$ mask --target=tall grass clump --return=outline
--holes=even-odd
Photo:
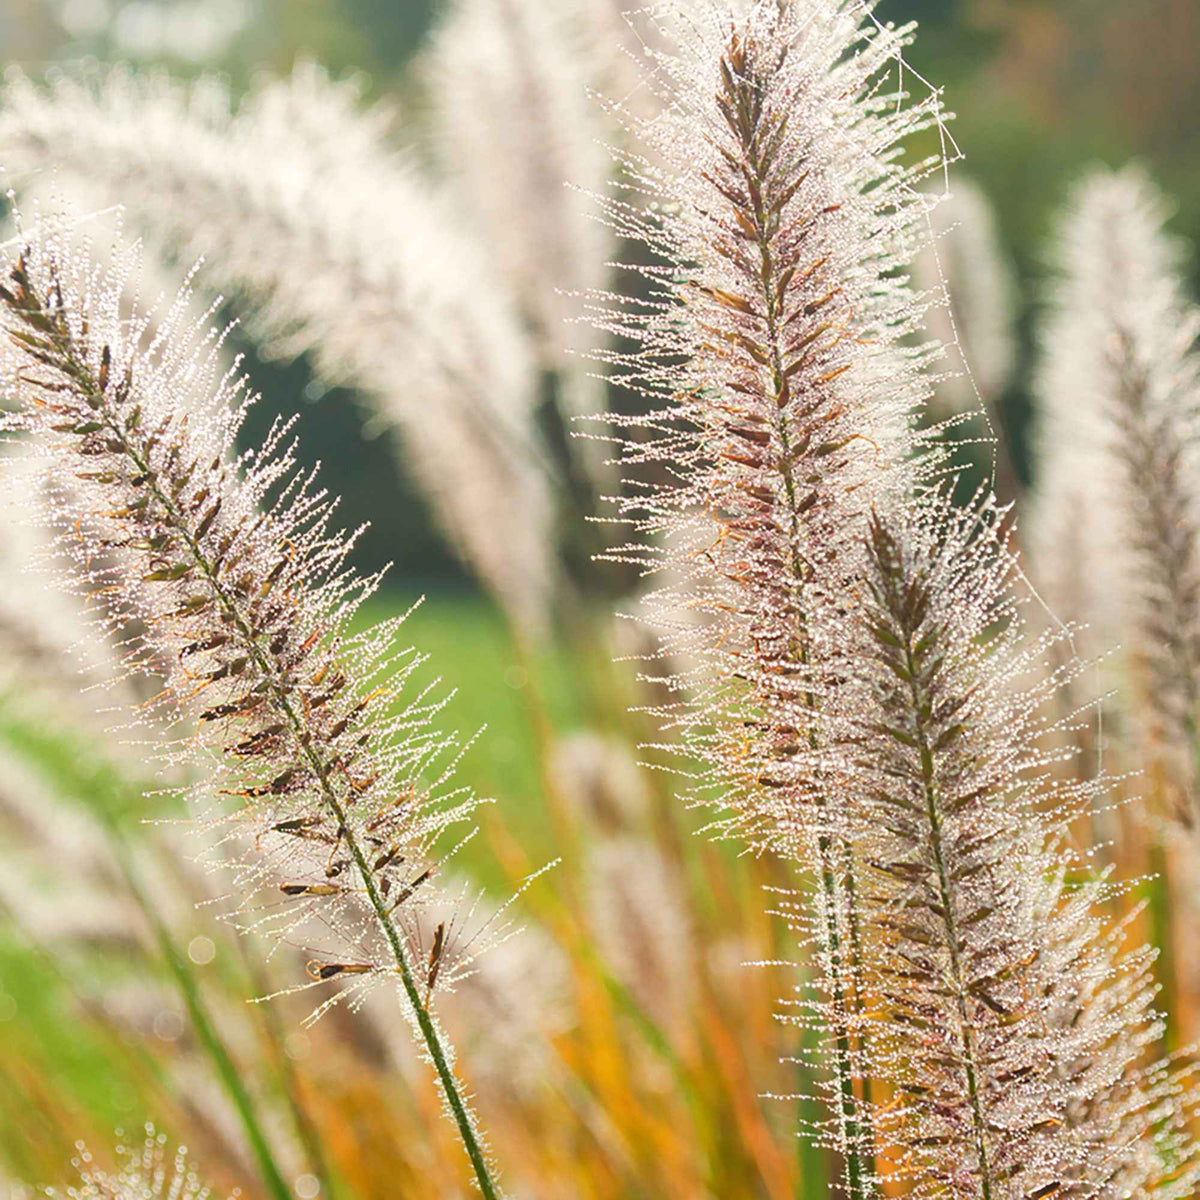
[[[18,408],[4,417],[4,432],[34,439],[56,474],[54,513],[76,590],[103,601],[102,621],[125,634],[125,663],[131,672],[163,669],[162,689],[141,715],[198,716],[199,730],[177,742],[174,756],[202,768],[192,794],[202,814],[229,821],[229,835],[245,847],[237,882],[246,896],[266,888],[275,898],[254,920],[298,941],[318,936],[307,970],[314,981],[349,980],[357,989],[384,980],[396,986],[419,1043],[430,1059],[484,1195],[496,1195],[484,1144],[453,1068],[453,1056],[431,1008],[432,994],[475,952],[479,930],[464,932],[454,912],[432,928],[428,919],[445,832],[469,818],[477,801],[447,783],[459,746],[430,725],[440,705],[426,690],[401,703],[396,693],[418,658],[394,649],[400,618],[352,635],[347,626],[378,580],[358,578],[345,562],[353,540],[331,530],[332,501],[295,470],[285,422],[277,422],[264,447],[235,458],[233,444],[247,401],[238,378],[213,375],[215,335],[162,316],[148,348],[141,345],[145,318],[128,318],[119,304],[137,255],[128,251],[99,269],[69,232],[37,231],[6,266],[0,296],[5,343],[0,352],[0,382]],[[237,803],[231,815],[212,811],[213,791]]]

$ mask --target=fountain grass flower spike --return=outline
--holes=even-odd
[[[247,891],[269,881],[275,908],[266,919],[298,940],[318,928],[322,940],[307,968],[314,981],[392,982],[432,1064],[484,1195],[497,1195],[482,1139],[454,1073],[452,1053],[429,1006],[433,994],[479,947],[452,917],[427,934],[443,832],[471,817],[474,797],[446,785],[457,745],[430,728],[440,705],[425,691],[403,704],[395,696],[415,658],[394,652],[397,619],[352,636],[347,625],[378,580],[357,578],[345,561],[352,542],[329,528],[333,504],[295,465],[286,443],[289,423],[278,422],[263,448],[234,457],[234,439],[247,403],[241,381],[217,372],[219,337],[165,314],[146,343],[147,321],[123,311],[121,297],[137,260],[136,250],[117,251],[107,268],[94,265],[76,232],[41,228],[26,236],[19,254],[6,262],[0,286],[0,386],[15,405],[0,430],[30,437],[58,471],[57,520],[78,591],[103,598],[105,618],[117,628],[145,631],[125,647],[129,671],[166,663],[162,691],[141,716],[194,714],[198,732],[179,743],[179,754],[202,767],[193,798],[211,820],[229,820],[230,838],[250,847],[241,865]],[[213,809],[214,792],[233,813]]]
[[[899,1170],[920,1197],[1189,1196],[1197,1178],[1196,1155],[1179,1095],[1184,1077],[1142,1067],[1162,1028],[1155,1010],[1151,948],[1124,945],[1124,931],[1104,918],[1117,889],[1070,849],[1069,821],[1088,808],[1090,787],[1056,777],[1051,703],[1071,668],[1047,675],[1048,639],[1030,639],[1016,597],[1017,562],[1008,545],[1011,529],[991,502],[958,510],[935,492],[894,515],[872,517],[868,540],[867,600],[856,616],[866,636],[858,676],[865,689],[856,719],[843,725],[849,784],[866,808],[861,839],[864,908],[874,936],[868,984],[877,1031],[872,1040],[872,1069],[899,1097],[886,1124]]]
[[[815,940],[827,1001],[834,1120],[827,1141],[844,1157],[848,1194],[860,1198],[872,1190],[874,1146],[865,1063],[867,1021],[860,1002],[861,946],[852,845],[857,834],[833,777],[817,714],[841,705],[845,614],[862,576],[867,514],[908,493],[935,462],[912,431],[914,412],[928,394],[921,367],[931,351],[905,343],[918,325],[923,303],[904,284],[904,267],[928,237],[929,196],[918,187],[943,161],[901,162],[907,137],[944,120],[936,94],[911,104],[896,88],[914,80],[899,58],[909,34],[875,24],[868,4],[835,0],[759,0],[736,13],[725,4],[665,4],[653,10],[672,50],[650,54],[648,83],[663,99],[652,118],[615,106],[637,149],[621,156],[628,192],[607,207],[618,232],[645,245],[655,265],[642,268],[650,298],[608,297],[597,322],[637,347],[613,360],[620,378],[651,401],[648,414],[607,418],[629,432],[621,450],[628,484],[619,515],[646,537],[623,554],[672,580],[650,598],[662,616],[664,657],[688,656],[698,665],[685,678],[666,681],[681,698],[657,711],[701,764],[696,794],[721,810],[723,831],[778,849],[812,869],[819,880]]]

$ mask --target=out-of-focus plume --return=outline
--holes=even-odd
[[[599,103],[588,95],[589,75],[570,7],[519,0],[457,0],[437,35],[431,52],[436,126],[440,150],[465,205],[516,292],[543,365],[560,373],[568,384],[585,369],[582,361],[569,353],[590,347],[591,339],[577,319],[582,313],[583,293],[604,285],[607,263],[613,256],[611,234],[600,221],[595,196],[605,192],[612,161],[603,144],[607,131]],[[594,411],[595,404],[580,408],[581,397],[567,395],[565,407],[571,412]]]
[[[22,926],[44,942],[101,942],[125,947],[140,940],[143,930],[127,896],[121,894],[119,873],[99,828],[82,813],[73,812],[0,741],[3,782],[0,786],[0,828],[4,829],[0,902]]]
[[[681,883],[673,868],[651,842],[625,835],[596,843],[591,849],[587,860],[589,926],[599,950],[621,983],[628,989],[638,1003],[663,1029],[677,1032],[684,1026],[696,994],[696,967],[693,932]]]
[[[553,749],[548,767],[555,790],[598,837],[608,837],[636,830],[645,823],[649,807],[648,787],[642,772],[626,746],[618,740],[589,732],[578,732],[565,737]]]
[[[14,444],[1,447],[3,478],[0,482],[0,659],[7,674],[26,682],[37,681],[69,701],[80,715],[103,706],[78,704],[79,689],[111,682],[115,661],[107,647],[97,641],[93,628],[77,606],[31,567],[36,565],[48,570],[55,570],[53,539],[37,519],[44,496],[44,461],[26,445]]]
[[[248,324],[271,352],[293,355],[310,348],[327,379],[348,381],[374,397],[384,420],[399,425],[416,471],[458,547],[523,629],[541,628],[553,579],[547,470],[533,420],[536,390],[526,338],[482,250],[451,218],[448,206],[385,141],[386,114],[361,112],[354,87],[332,83],[315,67],[300,66],[292,77],[252,93],[231,116],[229,96],[211,80],[184,87],[161,77],[138,77],[116,70],[93,82],[63,77],[47,91],[18,76],[10,81],[0,113],[0,135],[8,168],[21,178],[54,167],[63,186],[106,204],[119,199],[132,222],[187,259],[212,253],[202,280],[206,286],[241,291],[261,305]],[[504,513],[504,537],[497,537],[498,513]]]
[[[948,348],[948,375],[938,381],[933,399],[949,414],[977,411],[981,399],[989,408],[997,404],[1009,382],[1015,365],[1016,343],[1014,326],[1017,289],[1013,268],[1002,246],[993,208],[978,184],[955,174],[949,195],[931,211],[935,240],[914,262],[914,276],[923,291],[942,300],[931,305],[926,315],[926,328]]]
[[[1078,186],[1060,226],[1054,259],[1057,275],[1041,338],[1042,360],[1038,383],[1041,414],[1033,551],[1039,582],[1051,606],[1062,618],[1087,623],[1086,648],[1098,654],[1121,642],[1129,653],[1126,683],[1141,715],[1150,756],[1168,769],[1178,819],[1193,827],[1198,818],[1197,727],[1200,681],[1200,485],[1196,417],[1200,396],[1200,354],[1195,349],[1200,313],[1187,297],[1180,278],[1181,249],[1163,230],[1169,209],[1159,191],[1139,169],[1095,173]]]
[[[137,252],[117,253],[106,268],[95,266],[70,228],[22,234],[23,247],[0,283],[0,382],[17,406],[0,427],[32,437],[66,483],[54,500],[76,590],[107,595],[106,618],[114,629],[127,629],[131,615],[141,632],[125,645],[127,667],[135,675],[149,659],[169,667],[162,694],[141,714],[198,712],[200,733],[177,746],[180,756],[203,764],[209,775],[191,791],[210,810],[213,791],[239,802],[235,814],[210,814],[253,845],[241,859],[241,889],[274,894],[260,926],[300,936],[323,931],[308,968],[314,982],[347,981],[356,989],[381,981],[398,990],[418,1041],[428,1052],[484,1195],[495,1195],[482,1146],[429,1004],[440,979],[451,979],[464,955],[478,953],[482,931],[467,932],[453,913],[426,938],[420,911],[436,901],[441,834],[469,818],[477,801],[448,782],[460,745],[430,727],[442,705],[425,691],[403,704],[396,697],[418,658],[394,645],[402,617],[352,636],[347,625],[378,580],[359,578],[345,563],[352,541],[330,528],[332,502],[293,463],[286,422],[278,422],[262,447],[229,464],[245,405],[241,381],[216,374],[218,334],[183,324],[187,297],[159,320],[153,344],[142,347],[145,319],[127,319],[120,304]]]

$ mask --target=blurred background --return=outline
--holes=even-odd
[[[805,1069],[781,1063],[800,1034],[770,1016],[792,982],[739,963],[789,956],[788,933],[766,915],[762,888],[780,883],[772,867],[692,837],[702,821],[679,806],[672,777],[635,766],[648,726],[625,710],[647,692],[615,658],[640,649],[637,625],[613,626],[611,609],[637,607],[631,573],[589,562],[605,540],[584,522],[611,481],[570,436],[572,414],[632,403],[550,348],[571,306],[545,302],[555,287],[621,286],[620,272],[594,273],[623,250],[598,238],[592,270],[571,274],[571,248],[505,251],[500,242],[565,203],[560,182],[590,150],[568,147],[529,185],[518,152],[475,169],[476,148],[456,125],[487,104],[489,34],[459,62],[452,5],[408,0],[0,0],[0,64],[40,81],[114,62],[187,80],[218,75],[232,107],[307,62],[354,84],[354,106],[386,105],[385,143],[428,185],[431,210],[453,203],[472,253],[501,276],[527,345],[534,425],[555,493],[544,537],[553,543],[545,586],[532,598],[461,529],[472,514],[439,513],[437,478],[452,462],[414,464],[421,431],[381,414],[379,379],[351,353],[335,363],[328,329],[289,342],[278,329],[309,318],[286,311],[256,325],[256,308],[280,303],[251,265],[217,282],[253,387],[264,395],[242,434],[253,445],[275,414],[300,411],[301,457],[317,461],[349,527],[370,521],[356,552],[363,571],[394,564],[369,615],[387,615],[426,595],[405,629],[432,661],[421,677],[457,690],[446,719],[467,733],[487,729],[460,765],[461,780],[501,803],[459,866],[497,896],[551,857],[567,859],[521,899],[528,939],[449,1006],[448,1017],[516,1195],[552,1197],[824,1196],[834,1164],[795,1142],[796,1102],[764,1102],[761,1093],[803,1090]],[[430,1083],[386,1004],[302,1026],[311,996],[245,1003],[296,978],[288,954],[269,962],[212,916],[224,896],[219,876],[180,869],[174,828],[145,825],[147,778],[135,755],[113,752],[86,700],[68,703],[54,644],[31,648],[4,615],[5,667],[0,683],[0,1176],[17,1196],[35,1182],[64,1182],[78,1137],[106,1159],[116,1126],[136,1132],[146,1117],[188,1144],[211,1180],[251,1197],[283,1194],[440,1197],[468,1194],[451,1133]],[[1014,279],[1012,362],[991,394],[1019,487],[1029,482],[1034,338],[1047,238],[1069,187],[1089,164],[1142,161],[1174,200],[1173,233],[1200,240],[1199,5],[1176,0],[879,0],[880,19],[921,22],[910,65],[943,90],[967,174],[994,206],[999,257]],[[620,0],[572,2],[574,49],[545,89],[496,91],[500,124],[517,129],[622,79]],[[162,225],[163,264],[179,273],[204,242],[200,220],[195,233]],[[54,155],[0,123],[0,165],[33,152],[35,170],[58,170]],[[130,183],[131,225],[153,224],[153,173]],[[537,186],[530,209],[489,212],[480,200],[493,188],[501,200]],[[0,560],[10,598],[29,589],[13,550]],[[520,512],[499,507],[489,538],[506,548]],[[103,192],[102,163],[89,171],[84,146],[69,171]],[[532,283],[512,266],[524,254],[549,263]],[[325,198],[300,186],[290,203],[318,208]],[[533,0],[497,0],[498,11],[535,12]],[[485,309],[493,297],[481,281],[473,298]],[[448,248],[450,271],[469,250]],[[177,816],[166,798],[152,815]],[[592,334],[562,336],[586,349]]]

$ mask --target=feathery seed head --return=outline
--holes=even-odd
[[[871,1069],[904,1101],[881,1124],[907,1151],[899,1168],[920,1195],[1011,1197],[1056,1193],[1079,1197],[1145,1194],[1159,1184],[1182,1196],[1155,1144],[1155,1122],[1162,1118],[1162,1084],[1141,1067],[1160,1026],[1154,1011],[1149,949],[1122,950],[1123,932],[1106,928],[1101,914],[1114,889],[1067,848],[1064,829],[1088,801],[1086,786],[1055,779],[1047,704],[1065,675],[1037,670],[1048,643],[1028,640],[1011,588],[1016,566],[1000,514],[991,503],[959,511],[934,494],[899,515],[872,517],[868,548],[867,597],[860,616],[870,650],[858,665],[869,690],[845,731],[856,803],[862,806],[856,850],[864,866],[860,895],[874,948],[866,986],[872,997]],[[1195,1152],[1186,1136],[1177,1145],[1193,1178]]]
[[[377,580],[356,578],[345,562],[352,541],[329,529],[333,505],[309,477],[295,475],[285,423],[278,423],[264,447],[235,458],[234,439],[246,402],[238,379],[212,376],[213,338],[161,318],[151,347],[141,348],[142,319],[125,320],[119,302],[136,254],[128,253],[102,271],[64,234],[41,234],[7,263],[0,289],[0,380],[20,408],[4,418],[4,428],[33,434],[57,473],[56,515],[77,588],[105,599],[105,618],[114,629],[142,631],[125,642],[128,670],[165,669],[162,692],[141,711],[198,714],[199,729],[179,750],[212,766],[210,778],[194,787],[196,803],[211,807],[212,790],[237,802],[230,833],[253,843],[243,863],[243,887],[268,876],[277,901],[296,915],[266,922],[289,929],[311,915],[334,930],[330,957],[313,968],[314,979],[393,973],[376,916],[385,909],[403,929],[413,898],[435,894],[439,835],[473,809],[474,798],[445,786],[461,746],[430,728],[440,704],[427,690],[398,707],[394,697],[419,659],[393,649],[398,620],[352,635],[348,625]]]
[[[800,751],[805,720],[795,711],[829,690],[840,617],[869,506],[907,488],[924,467],[914,466],[913,409],[927,393],[920,369],[926,352],[903,345],[922,308],[902,279],[903,266],[922,242],[929,199],[915,185],[935,164],[901,165],[903,139],[942,118],[936,96],[913,105],[889,91],[885,77],[900,55],[908,33],[876,27],[862,4],[760,1],[735,20],[721,5],[665,5],[655,10],[677,49],[653,54],[651,84],[665,94],[660,114],[646,120],[616,108],[650,154],[623,156],[634,201],[611,201],[608,213],[622,234],[643,241],[659,264],[642,269],[652,293],[646,302],[611,299],[605,327],[636,340],[637,352],[615,360],[625,383],[643,392],[655,406],[646,416],[610,418],[630,430],[621,450],[630,481],[621,516],[663,547],[629,547],[624,553],[653,570],[667,566],[676,582],[658,591],[659,606],[691,608],[704,620],[664,638],[664,652],[697,656],[692,716],[666,708],[662,715],[691,727],[695,746],[752,841],[796,816],[797,804],[777,764]],[[774,732],[756,737],[748,726],[765,720]]]

